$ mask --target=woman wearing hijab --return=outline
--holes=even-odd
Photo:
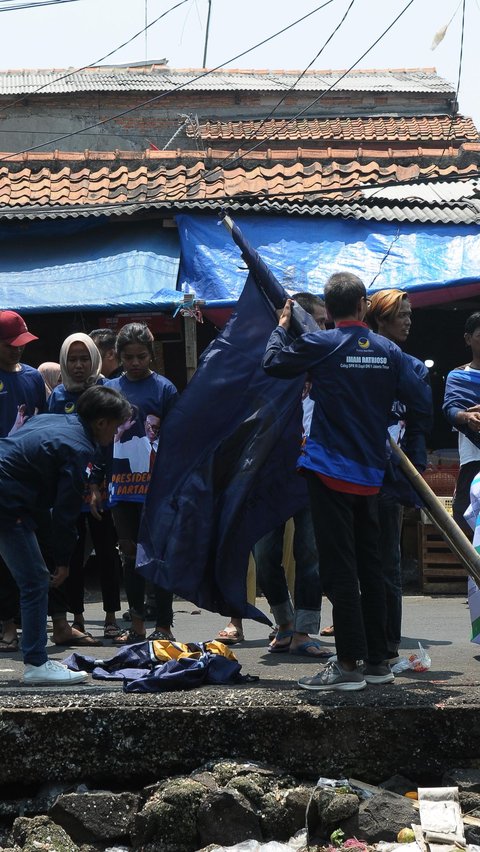
[[[38,366],[38,370],[42,376],[45,386],[47,399],[49,398],[54,388],[62,382],[60,364],[53,362],[45,362]]]
[[[113,638],[121,632],[116,622],[116,613],[120,608],[119,571],[119,561],[116,545],[116,537],[110,511],[104,510],[99,521],[90,513],[89,490],[85,494],[84,504],[78,525],[79,538],[70,565],[70,573],[66,585],[69,609],[74,615],[73,627],[85,633],[84,614],[84,554],[87,522],[99,566],[102,597],[105,614],[104,638]],[[53,413],[74,414],[80,396],[87,388],[97,384],[103,384],[104,380],[101,376],[101,354],[91,338],[83,333],[75,333],[66,338],[60,350],[60,366],[62,383],[53,389],[48,401],[49,411]],[[99,644],[86,633],[84,638],[77,639],[75,645],[86,645]]]

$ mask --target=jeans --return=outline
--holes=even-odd
[[[291,600],[282,564],[283,543],[285,524],[280,525],[265,536],[255,545],[254,550],[258,582],[267,599],[276,623],[283,624],[293,620],[294,630],[301,633],[318,633],[320,626],[320,613],[322,593],[318,556],[310,509],[307,507],[293,515],[295,529],[293,547],[295,562],[295,610]]]
[[[312,472],[307,472],[307,479],[317,546],[322,553],[322,576],[333,606],[333,620],[337,653],[339,661],[364,659],[373,664],[378,664],[387,659],[385,586],[378,547],[380,534],[376,496],[360,496],[331,490]]]
[[[50,574],[42,556],[35,533],[19,521],[11,527],[0,529],[0,554],[17,584],[20,594],[20,604],[22,623],[22,651],[25,664],[40,666],[47,661],[46,647],[47,641],[47,614]]]
[[[387,643],[389,656],[395,656],[398,652],[401,640],[402,606],[401,542],[401,534],[403,515],[403,507],[387,495],[380,492],[378,499],[378,512],[380,527],[379,547],[384,576],[387,614],[386,627]]]

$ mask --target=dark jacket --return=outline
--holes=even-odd
[[[262,364],[268,374],[281,378],[289,378],[308,372],[312,381],[310,396],[315,402],[310,433],[299,461],[300,467],[314,470],[329,477],[369,487],[381,487],[387,461],[386,436],[394,400],[398,400],[406,406],[428,413],[430,409],[430,397],[426,384],[419,376],[412,363],[392,341],[371,331],[364,323],[347,322],[330,331],[305,334],[293,343],[289,334],[279,327],[271,334]]]
[[[84,487],[97,446],[88,427],[78,415],[43,414],[32,418],[11,437],[0,439],[0,522],[2,526],[14,524],[19,518],[32,529],[37,525],[37,518],[47,507],[52,509],[54,557],[57,565],[67,565],[74,548],[77,537],[76,523],[81,510]]]

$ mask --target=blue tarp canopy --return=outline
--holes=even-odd
[[[173,229],[163,229],[158,222],[97,225],[98,221],[84,224],[75,219],[75,223],[32,223],[23,229],[3,227],[0,232],[0,308],[16,310],[23,314],[58,311],[91,310],[117,311],[137,309],[156,310],[172,308],[184,300],[182,294],[176,290],[180,250],[177,232]]]
[[[454,301],[480,292],[480,225],[432,225],[354,221],[331,218],[235,216],[235,221],[283,286],[290,292],[307,291],[321,295],[326,280],[332,273],[347,270],[359,276],[371,292],[389,287],[408,291],[415,306]],[[182,254],[180,282],[193,291],[211,307],[231,306],[238,299],[247,275],[239,250],[224,227],[218,224],[218,217],[182,214],[177,216]]]

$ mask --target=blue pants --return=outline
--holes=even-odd
[[[322,591],[320,577],[318,556],[310,509],[307,507],[293,515],[295,528],[293,550],[296,565],[295,574],[295,610],[291,601],[282,563],[283,543],[285,524],[280,525],[265,536],[255,545],[254,550],[258,582],[269,603],[276,624],[283,624],[293,620],[295,632],[315,634],[319,632]]]
[[[19,521],[11,527],[0,529],[0,554],[5,562],[19,589],[22,624],[22,651],[25,664],[39,666],[45,663],[48,658],[46,654],[48,594],[50,574],[41,553],[35,533]]]

